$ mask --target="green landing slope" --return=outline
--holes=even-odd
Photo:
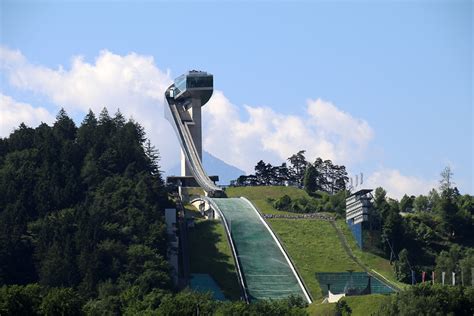
[[[290,295],[298,295],[308,300],[305,294],[300,283],[287,259],[264,222],[256,211],[249,202],[244,199],[238,198],[213,198],[213,200],[220,210],[227,222],[237,253],[238,259],[250,301],[264,299],[279,299],[287,297]]]

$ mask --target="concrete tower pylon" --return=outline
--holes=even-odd
[[[202,99],[192,98],[191,103],[186,111],[188,115],[185,115],[190,119],[185,122],[189,130],[198,156],[201,163],[202,163],[202,121],[201,117],[202,113],[201,108],[202,107],[201,100]],[[188,163],[183,149],[181,149],[181,176],[193,176],[191,169]]]

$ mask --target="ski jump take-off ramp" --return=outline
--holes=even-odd
[[[223,223],[233,255],[242,295],[246,302],[262,299],[279,299],[294,295],[298,295],[311,304],[311,298],[295,268],[276,236],[256,208],[246,198],[226,198],[222,189],[216,185],[207,175],[202,164],[202,140],[201,107],[207,103],[213,94],[213,76],[205,72],[191,71],[175,79],[174,83],[165,91],[165,115],[173,127],[178,137],[181,147],[181,176],[186,177],[192,176],[206,194],[197,200],[213,210]]]

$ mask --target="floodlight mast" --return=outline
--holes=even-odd
[[[176,132],[181,145],[181,176],[186,177],[193,176],[198,184],[203,188],[206,193],[211,196],[222,193],[222,189],[215,185],[213,181],[209,179],[202,165],[202,130],[201,107],[207,103],[211,97],[213,92],[213,76],[205,72],[192,70],[175,79],[175,82],[165,91],[165,116],[171,124]]]

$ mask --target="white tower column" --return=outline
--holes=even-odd
[[[200,99],[192,98],[192,104],[187,111],[192,120],[192,121],[184,123],[187,125],[191,135],[199,158],[202,163],[202,136],[201,103]],[[181,176],[193,176],[186,160],[183,150],[181,148]]]

